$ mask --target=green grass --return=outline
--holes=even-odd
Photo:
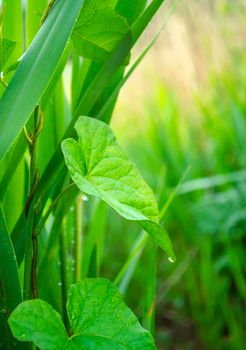
[[[118,132],[129,153],[153,188],[157,189],[160,207],[165,203],[188,167],[191,167],[186,175],[166,213],[164,221],[173,241],[177,255],[177,264],[169,265],[162,254],[159,254],[157,274],[157,337],[160,349],[242,349],[246,340],[244,315],[246,308],[246,284],[245,279],[246,265],[244,260],[246,199],[245,172],[246,103],[245,94],[246,81],[242,72],[245,68],[244,60],[238,57],[236,70],[226,66],[220,74],[212,72],[207,90],[202,89],[194,96],[193,103],[183,109],[182,102],[157,79],[154,92],[150,97],[144,94],[144,111],[139,119],[140,110],[133,105],[124,105],[123,113],[127,117],[118,128]],[[151,259],[148,250],[144,250],[126,293],[127,300],[133,304],[138,303],[139,314],[143,315],[144,306],[143,301],[139,296],[146,292],[146,275],[142,272],[147,270]],[[134,118],[134,129],[128,138],[124,136]],[[120,225],[118,231],[126,231]],[[129,247],[132,244],[129,231]],[[113,246],[117,246],[117,238]],[[117,251],[115,255],[123,253]],[[115,127],[117,131],[117,121]]]
[[[115,286],[120,290],[127,303],[137,315],[142,325],[154,336],[159,350],[170,349],[240,350],[245,347],[246,275],[245,253],[246,203],[246,136],[245,61],[239,49],[232,51],[232,65],[226,65],[217,72],[205,67],[209,78],[205,88],[198,85],[195,95],[191,93],[182,96],[159,78],[162,73],[154,70],[154,76],[146,74],[144,84],[135,86],[136,92],[142,91],[143,98],[138,100],[133,93],[124,109],[117,101],[119,92],[157,39],[158,35],[148,43],[137,59],[128,55],[164,1],[107,0],[116,6],[117,15],[111,8],[110,23],[120,30],[115,38],[101,28],[102,40],[90,38],[90,46],[86,46],[87,28],[83,28],[83,16],[72,31],[82,2],[58,1],[43,23],[38,35],[30,45],[40,26],[40,21],[48,3],[44,0],[40,1],[28,0],[26,16],[21,15],[20,1],[15,1],[14,7],[7,0],[0,3],[6,5],[1,24],[2,36],[17,42],[1,77],[0,92],[0,240],[5,248],[0,253],[0,348],[33,349],[34,345],[15,341],[7,325],[10,314],[23,299],[40,298],[48,303],[39,302],[49,320],[57,316],[53,309],[60,313],[63,323],[60,322],[61,339],[48,327],[36,336],[30,330],[35,324],[39,328],[46,327],[42,317],[31,319],[28,315],[35,310],[35,302],[28,301],[19,307],[11,320],[13,333],[20,340],[32,340],[41,350],[45,349],[47,334],[64,345],[75,326],[71,315],[67,315],[66,303],[71,285],[75,283],[80,293],[87,293],[87,284],[99,285],[97,293],[85,298],[88,303],[93,297],[89,317],[97,314],[97,303],[105,295],[105,281],[96,278],[107,278],[115,284],[109,287],[118,296]],[[75,178],[84,194],[72,183],[61,152],[61,141],[75,136],[74,125],[81,114],[109,123],[115,109],[112,127],[119,141],[152,189],[159,205],[161,222],[171,236],[177,260],[173,265],[149,236],[134,221],[127,222],[101,200],[85,193],[92,193],[83,184],[84,178],[93,180],[86,171]],[[220,23],[225,18],[227,31],[230,25],[229,19],[238,13],[227,1],[221,1],[216,7]],[[97,327],[100,331],[108,323],[112,339],[121,328],[117,320],[117,311],[112,310]],[[150,349],[155,349],[151,336],[138,327],[147,340],[139,345],[139,349],[148,343]],[[83,156],[89,161],[96,147],[82,152],[74,160]],[[73,306],[77,318],[83,317],[78,300]],[[120,169],[114,178],[118,185],[124,169]],[[95,133],[104,125],[95,120]],[[15,61],[29,48],[20,64]],[[189,9],[199,5],[194,1],[187,5]],[[134,206],[129,208],[127,213],[136,214]],[[177,73],[182,81],[182,69],[176,69]],[[123,312],[130,312],[121,300]],[[95,16],[84,8],[85,16]],[[113,349],[117,349],[117,344],[109,342]],[[95,0],[102,8],[106,3]],[[131,57],[130,69],[125,65]],[[105,186],[102,180],[96,189]],[[97,161],[106,155],[98,154]],[[68,40],[72,34],[73,46]],[[92,136],[86,145],[90,148]],[[159,232],[161,240],[166,237]],[[79,33],[80,41],[75,43]],[[204,44],[204,51],[210,46]],[[94,348],[100,348],[100,341]],[[133,328],[128,336],[135,333]],[[109,307],[114,306],[109,299]]]

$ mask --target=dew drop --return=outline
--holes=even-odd
[[[98,302],[94,302],[94,306],[99,306],[99,303]]]
[[[175,258],[173,257],[168,257],[168,260],[172,263],[176,262],[175,261]]]
[[[116,318],[118,318],[119,320],[120,316],[119,313],[118,315],[117,313]]]
[[[86,195],[82,195],[82,200],[86,202],[90,200],[89,199]]]
[[[60,280],[58,283],[58,286],[62,287],[60,286],[62,286],[62,282]]]

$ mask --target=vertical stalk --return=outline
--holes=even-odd
[[[81,275],[82,271],[81,271],[82,251],[82,233],[83,203],[83,198],[81,194],[77,196],[76,201],[76,222],[75,243],[75,281],[77,282],[81,279]]]
[[[32,297],[37,298],[36,271],[38,250],[38,246],[37,237],[35,233],[35,229],[39,212],[39,200],[35,196],[35,192],[39,179],[38,164],[37,160],[38,144],[38,137],[43,125],[42,116],[40,112],[38,105],[34,112],[34,131],[33,136],[29,135],[25,128],[25,135],[29,145],[30,155],[30,174],[29,197],[27,203],[31,202],[31,205],[26,205],[26,214],[28,218],[28,222],[26,236],[25,262],[24,275],[24,300],[28,300]]]
[[[69,323],[66,310],[67,294],[68,287],[67,278],[67,266],[66,245],[66,237],[67,225],[67,221],[66,217],[64,217],[62,223],[61,231],[59,237],[59,244],[60,266],[61,285],[62,299],[62,307],[63,321],[68,332],[69,330]]]
[[[149,242],[148,248],[149,248],[150,259],[149,264],[149,268],[147,272],[146,281],[147,288],[146,289],[145,302],[144,309],[143,326],[152,333],[152,334],[154,338],[155,326],[156,304],[156,286],[157,282],[156,278],[157,262],[157,250],[158,248],[156,243],[154,242]]]

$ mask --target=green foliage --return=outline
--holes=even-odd
[[[9,40],[5,38],[1,37],[0,40],[0,72],[2,72],[10,56],[14,50],[16,45],[16,42]]]
[[[0,126],[0,136],[1,140],[0,155],[0,159],[3,158],[24,126],[44,92],[54,73],[72,31],[74,23],[78,16],[83,0],[75,1],[71,7],[66,0],[60,0],[50,14],[39,32],[30,48],[24,57],[8,87],[0,101],[0,109],[1,113]],[[54,45],[55,40],[57,44]],[[61,26],[63,29],[61,32]]]
[[[76,284],[72,285],[68,296],[67,309],[72,335],[69,337],[66,332],[60,316],[48,303],[38,299],[25,302],[19,305],[10,317],[9,322],[12,331],[16,338],[22,341],[31,341],[42,350],[98,349],[111,350],[124,350],[128,349],[136,350],[141,349],[152,350],[156,349],[150,334],[141,327],[136,317],[124,303],[120,294],[115,286],[105,279],[86,279]]]
[[[8,231],[2,207],[0,205],[0,247],[1,245],[0,254],[0,320],[0,348],[10,349],[13,341],[12,336],[7,323],[8,318],[11,313],[22,300],[22,296],[20,284],[17,264],[15,254],[11,240]]]
[[[67,341],[67,334],[60,315],[47,303],[41,300],[37,299],[36,300],[32,300],[21,303],[12,314],[9,320],[10,327],[15,337],[21,341],[32,341],[42,350],[56,350],[54,349],[63,350]]]
[[[134,22],[139,16],[143,11],[147,3],[147,0],[134,0],[136,1],[128,0],[119,0],[117,3],[116,11],[127,18],[127,20],[130,25],[134,23]]]
[[[27,342],[34,342],[40,349],[79,348],[121,349],[137,348],[156,349],[149,333],[141,328],[136,318],[123,303],[115,287],[99,279],[93,282],[98,294],[95,299],[115,296],[118,304],[116,309],[109,301],[97,328],[102,336],[96,337],[91,328],[92,335],[72,337],[69,343],[65,328],[69,331],[69,320],[74,332],[73,316],[68,320],[66,305],[69,286],[83,277],[102,275],[107,224],[107,208],[101,199],[106,199],[98,194],[97,201],[90,198],[89,203],[71,182],[61,150],[61,141],[74,136],[74,126],[80,115],[89,115],[91,123],[98,117],[109,124],[119,89],[127,80],[124,76],[126,64],[130,62],[131,50],[164,0],[154,0],[150,3],[137,1],[134,7],[122,6],[122,1],[110,0],[90,0],[66,1],[6,0],[0,3],[1,13],[0,66],[1,75],[0,102],[0,195],[1,246],[5,248],[0,254],[0,320],[1,346],[13,350],[30,350],[34,345]],[[130,187],[138,201],[121,205],[120,198],[105,194],[108,203],[126,216],[138,221],[172,257],[173,255],[171,244],[167,234],[158,222],[158,210],[152,192],[142,179],[136,169],[127,159],[118,145],[114,151],[129,169],[141,188],[136,187],[131,180]],[[69,309],[82,319],[90,316],[80,310],[84,302],[79,300]],[[19,303],[9,321],[18,340],[13,339],[7,324],[8,317]],[[67,92],[70,68],[72,72],[71,95]],[[91,317],[97,315],[97,306],[91,308]],[[136,206],[150,203],[150,208],[144,207],[142,211]],[[110,338],[103,338],[104,324]],[[86,291],[88,281],[78,287]],[[99,140],[99,147],[104,148],[104,139]],[[98,122],[107,131],[111,130],[104,124]],[[122,181],[123,188],[129,186]],[[135,65],[127,77],[135,70]],[[22,297],[26,300],[22,305]]]
[[[246,193],[245,182],[245,155],[246,120],[245,116],[246,104],[243,92],[246,86],[245,74],[245,60],[237,58],[229,69],[227,65],[220,74],[213,72],[206,91],[202,88],[185,111],[183,101],[164,87],[160,81],[156,81],[154,96],[144,95],[146,99],[139,102],[139,109],[133,104],[124,105],[123,128],[119,128],[119,123],[114,123],[114,129],[120,137],[120,142],[137,165],[141,172],[158,194],[160,201],[160,208],[166,204],[166,199],[171,193],[187,167],[192,166],[186,180],[179,187],[174,200],[165,216],[165,226],[173,239],[173,244],[177,249],[177,266],[165,263],[165,257],[160,258],[157,271],[157,325],[156,338],[160,348],[205,349],[243,349],[245,341],[245,277],[246,269],[244,251],[246,223],[245,218]],[[151,259],[146,253],[146,248],[139,257],[133,273],[139,284],[134,290],[130,284],[126,292],[126,298],[143,309],[143,302],[139,300],[139,292],[147,294],[149,287],[146,282],[146,275],[141,272],[149,268]],[[113,217],[109,229],[109,234],[115,230],[120,232],[124,231],[127,243],[123,253],[116,236],[113,242],[107,258],[108,263],[113,257],[119,259],[119,267],[124,261],[124,254],[128,254],[133,245],[132,228],[127,228]],[[135,120],[135,131],[130,140],[126,136],[129,122]],[[145,125],[138,117],[142,109],[142,103],[145,108]],[[117,273],[112,267],[111,274]],[[167,277],[163,282],[163,273]]]
[[[116,141],[113,133],[109,127],[104,123],[95,119],[86,117],[80,117],[75,126],[79,139],[79,143],[73,139],[64,140],[62,144],[62,148],[69,171],[72,178],[75,183],[83,193],[95,196],[103,200],[107,203],[121,215],[127,219],[139,221],[140,225],[148,232],[167,253],[170,258],[174,259],[171,243],[165,231],[159,224],[159,213],[154,194],[142,178],[137,169],[130,161]]]
[[[116,13],[112,7],[116,1],[103,1],[87,0],[84,4],[72,34],[72,39],[75,47],[80,55],[86,58],[89,58],[97,62],[104,62],[109,58],[110,54],[130,31],[125,18]]]

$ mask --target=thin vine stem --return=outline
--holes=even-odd
[[[28,218],[26,241],[24,273],[24,299],[27,300],[32,297],[30,296],[37,297],[37,293],[36,278],[36,271],[34,271],[35,261],[37,261],[38,250],[38,246],[33,237],[33,232],[34,232],[38,214],[37,205],[35,202],[35,191],[36,185],[39,181],[38,162],[37,158],[38,146],[38,137],[36,134],[40,124],[41,112],[40,114],[39,106],[36,106],[34,113],[34,129],[33,136],[28,137],[33,141],[28,143],[29,144],[30,158],[30,173],[29,198],[33,199],[27,209],[26,206],[26,214]]]
[[[82,250],[82,237],[83,211],[83,198],[81,194],[79,194],[76,199],[76,222],[75,243],[75,280],[76,282],[80,281],[81,277],[81,270]]]

